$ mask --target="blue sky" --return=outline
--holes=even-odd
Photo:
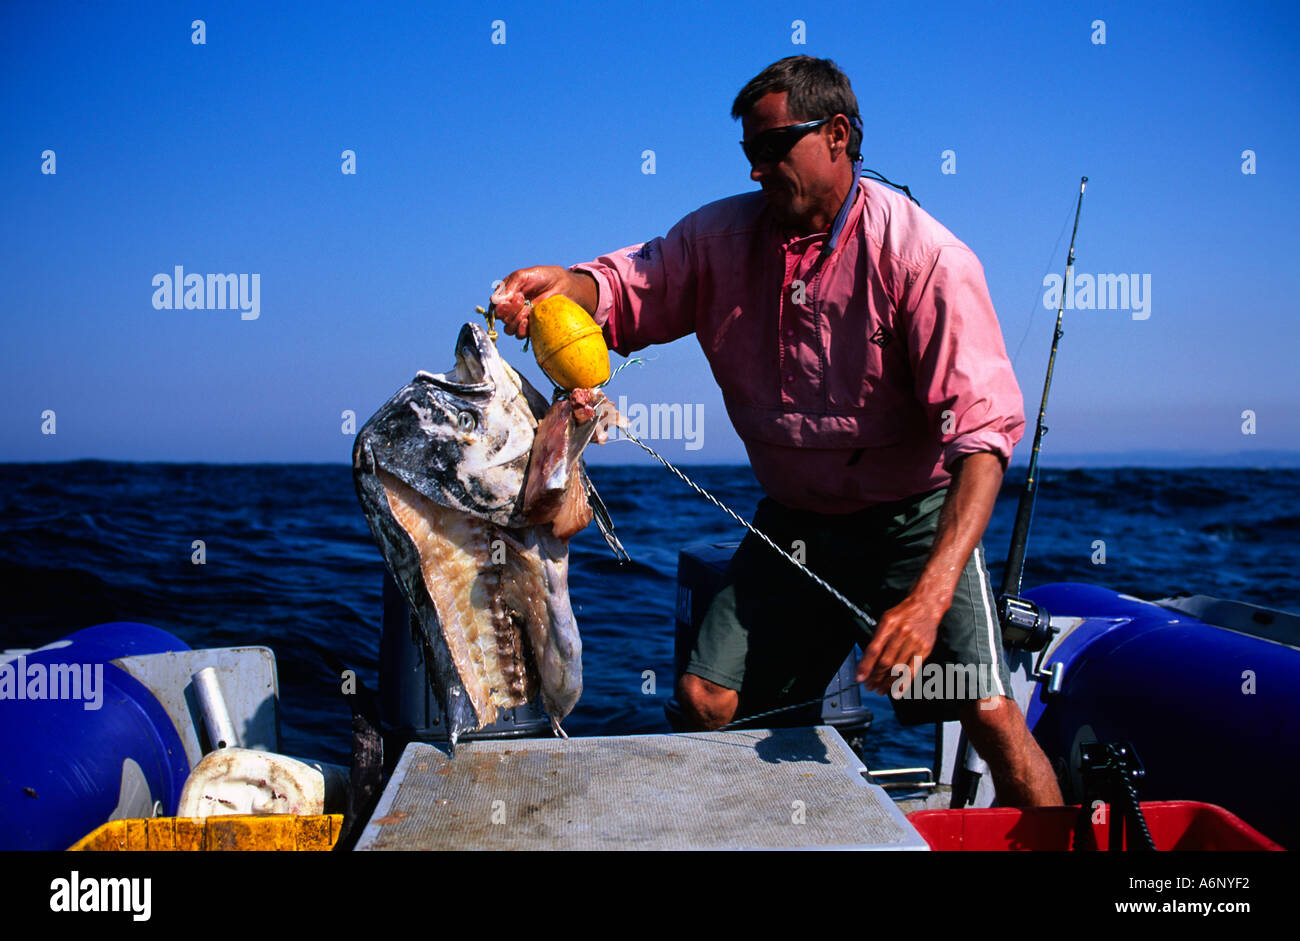
[[[569,264],[658,235],[700,204],[752,188],[729,109],[736,90],[770,61],[797,52],[834,58],[850,76],[864,112],[866,164],[910,186],[922,205],[980,255],[1030,413],[1036,410],[1055,312],[1042,306],[1043,276],[1061,272],[1079,175],[1091,177],[1078,239],[1078,272],[1150,275],[1150,317],[1136,321],[1128,310],[1068,310],[1050,410],[1051,453],[1192,448],[1217,452],[1300,449],[1293,210],[1300,202],[1295,4],[836,4],[799,2],[703,4],[468,4],[453,11],[424,4],[72,4],[14,1],[0,6],[0,252],[5,288],[0,460],[347,461],[352,441],[341,429],[344,409],[362,421],[417,370],[449,367],[455,334],[498,277],[527,264]],[[711,463],[744,460],[699,346],[690,338],[650,350],[647,364],[622,372],[609,391],[630,401],[702,407],[703,438],[659,442],[669,459]],[[152,278],[179,265],[187,272],[259,274],[260,314],[253,321],[232,310],[155,310]],[[594,463],[650,460],[625,441],[587,452]],[[531,355],[503,337],[505,355],[540,383]],[[57,435],[41,434],[44,411],[55,411]],[[342,151],[356,152],[356,174],[342,174]],[[1242,434],[1242,411],[1255,412],[1256,434]],[[206,43],[192,43],[193,19],[204,19]],[[942,173],[943,151],[955,151],[956,173]],[[655,151],[655,174],[642,173],[644,150]],[[1254,151],[1256,173],[1243,174],[1243,150]],[[41,173],[45,150],[55,152],[55,174]],[[492,43],[495,20],[505,21],[505,43]],[[1094,20],[1105,21],[1105,44],[1094,43]]]

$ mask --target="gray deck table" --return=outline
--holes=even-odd
[[[416,742],[407,747],[357,845],[358,850],[508,849],[513,850],[685,850],[820,849],[927,850],[926,843],[881,788],[864,779],[862,763],[832,728],[816,728],[461,742],[453,759],[437,747]]]

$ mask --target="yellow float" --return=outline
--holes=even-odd
[[[529,333],[538,365],[557,386],[569,391],[580,388],[591,388],[606,382],[610,377],[609,355],[601,329],[580,305],[564,295],[553,295],[533,305],[529,320]]]

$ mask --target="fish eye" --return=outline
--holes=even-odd
[[[458,416],[458,426],[463,431],[469,432],[475,430],[477,424],[477,420],[474,414],[469,411],[461,410]]]

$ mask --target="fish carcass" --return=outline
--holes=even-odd
[[[609,425],[622,421],[611,403],[598,390],[578,390],[553,406],[505,361],[481,325],[467,322],[458,334],[455,368],[444,374],[419,373],[362,426],[353,449],[354,481],[365,516],[386,563],[418,621],[429,674],[442,706],[453,748],[458,736],[495,722],[500,710],[528,704],[538,693],[556,731],[582,695],[581,642],[567,593],[568,539],[595,517],[612,550],[623,553],[582,464],[581,451],[592,438],[603,443]]]

